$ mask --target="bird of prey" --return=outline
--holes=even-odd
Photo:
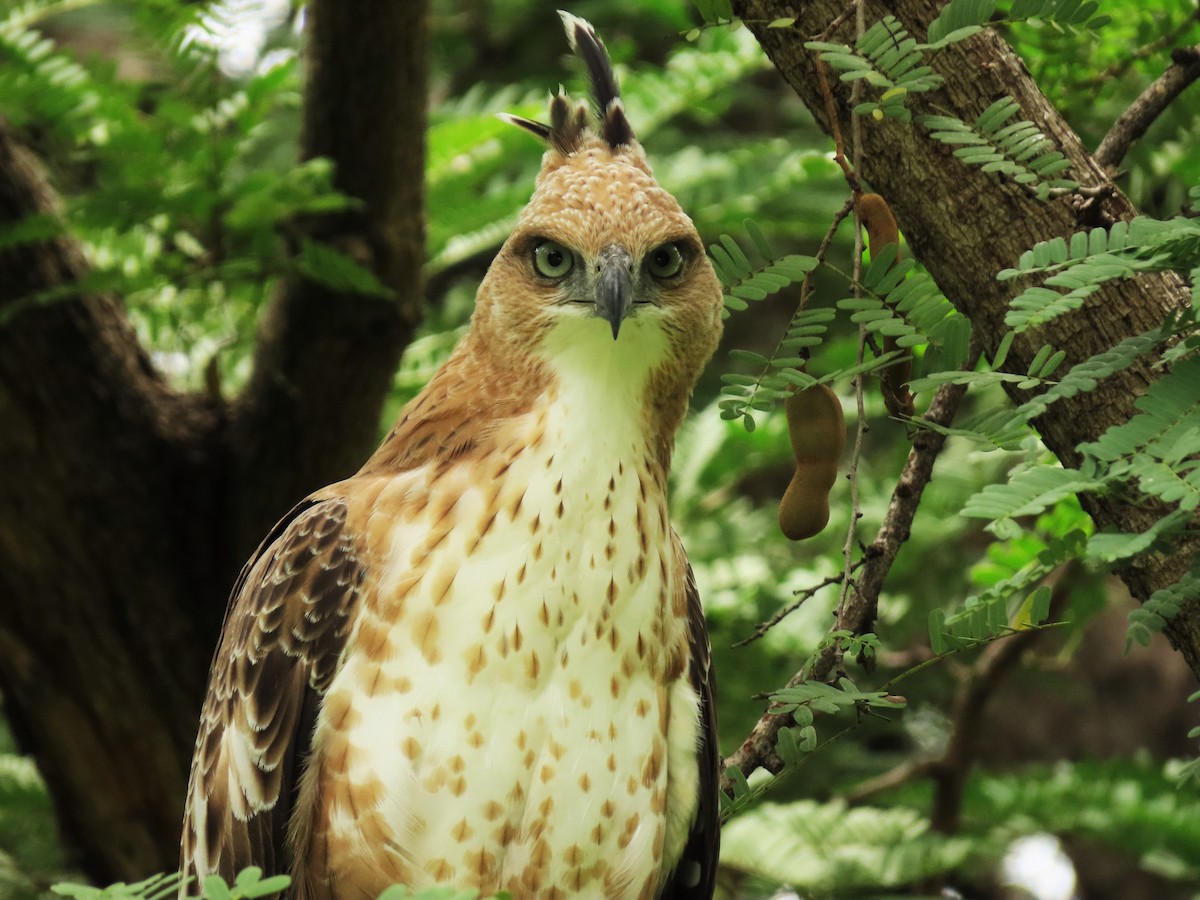
[[[191,772],[182,846],[185,873],[231,877],[249,864],[292,876],[289,898],[368,900],[395,882],[419,889],[437,883],[522,898],[712,898],[718,850],[717,753],[710,655],[703,614],[686,554],[668,519],[667,483],[674,442],[695,383],[721,332],[721,290],[692,222],[655,179],[625,113],[608,55],[588,22],[562,13],[569,39],[589,71],[596,112],[560,93],[550,101],[549,124],[508,116],[547,145],[534,194],[484,277],[468,333],[358,473],[308,496],[268,533],[236,582],[213,665]]]

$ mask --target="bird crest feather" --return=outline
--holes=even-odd
[[[618,81],[607,51],[590,23],[568,12],[559,10],[571,48],[583,62],[587,71],[596,112],[594,118],[586,103],[574,103],[561,87],[550,103],[550,125],[508,113],[499,113],[499,118],[529,132],[565,157],[576,152],[598,140],[612,152],[633,151],[637,153],[640,149],[621,100]]]

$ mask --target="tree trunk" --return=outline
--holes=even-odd
[[[116,298],[90,295],[30,304],[29,295],[74,283],[87,269],[78,246],[69,235],[0,250],[0,597],[0,697],[21,746],[36,757],[83,871],[98,881],[129,880],[176,867],[182,804],[208,665],[229,590],[239,566],[273,521],[306,492],[352,472],[376,443],[379,413],[397,361],[419,317],[423,250],[422,200],[428,3],[314,1],[309,4],[309,63],[301,154],[333,158],[339,188],[366,201],[356,214],[300,224],[300,230],[356,256],[396,293],[393,301],[343,295],[299,281],[280,288],[263,320],[251,383],[232,404],[174,392],[151,366]],[[57,216],[56,198],[39,164],[0,122],[0,228],[33,214]]]
[[[952,114],[969,123],[998,98],[1008,93],[1020,103],[1021,117],[1034,121],[1073,163],[1065,174],[1086,186],[1112,189],[1103,201],[1084,206],[1068,197],[1042,202],[1010,180],[963,163],[919,126],[861,116],[862,151],[861,176],[887,200],[917,257],[923,262],[948,298],[969,318],[984,351],[993,352],[1007,329],[1002,321],[1014,294],[1013,282],[996,282],[996,272],[1015,265],[1021,252],[1042,240],[1132,217],[1137,212],[1042,93],[1012,48],[990,30],[930,54],[930,65],[946,79],[937,91],[909,96],[913,114]],[[1082,309],[1017,338],[1004,368],[1024,374],[1039,347],[1048,342],[1068,354],[1063,370],[1133,335],[1158,326],[1168,314],[1189,305],[1189,291],[1177,275],[1165,272],[1111,284],[1092,295]],[[787,81],[827,131],[829,125],[812,55],[802,44],[816,38],[853,44],[855,24],[846,0],[814,0],[800,4],[769,0],[735,0],[733,5]],[[1159,375],[1150,358],[1103,381],[1097,389],[1060,402],[1036,424],[1046,445],[1068,466],[1079,464],[1078,446],[1134,414],[1133,402]],[[1120,573],[1135,597],[1144,601],[1154,590],[1173,584],[1191,565],[1200,542],[1195,536],[1183,539],[1174,555],[1149,554]],[[1155,520],[1154,511],[1120,497],[1082,497],[1097,525],[1125,532],[1142,531]],[[938,0],[864,0],[867,25],[890,14],[920,39],[944,4]],[[1200,603],[1193,601],[1169,624],[1167,634],[1195,672],[1200,675]],[[830,76],[842,133],[850,135],[849,86]],[[790,28],[769,28],[766,23],[782,17],[798,16]],[[1010,390],[1017,403],[1029,395]]]

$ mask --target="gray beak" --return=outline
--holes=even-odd
[[[632,258],[628,251],[618,245],[611,245],[601,250],[596,263],[597,272],[595,309],[597,314],[611,324],[614,340],[617,339],[621,323],[628,315],[633,306],[632,271]]]

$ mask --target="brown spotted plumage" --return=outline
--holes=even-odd
[[[548,145],[534,195],[484,278],[468,334],[356,476],[312,494],[279,523],[251,558],[234,588],[197,739],[184,826],[182,864],[188,874],[232,876],[249,864],[293,876],[289,896],[314,900],[374,897],[393,882],[419,888],[438,883],[523,898],[712,898],[717,858],[717,753],[709,649],[699,597],[684,551],[668,520],[666,487],[674,441],[692,387],[720,337],[720,289],[691,222],[655,180],[625,114],[608,57],[588,23],[563,13],[569,39],[589,70],[598,115],[560,94],[551,100],[549,125],[508,117]]]

